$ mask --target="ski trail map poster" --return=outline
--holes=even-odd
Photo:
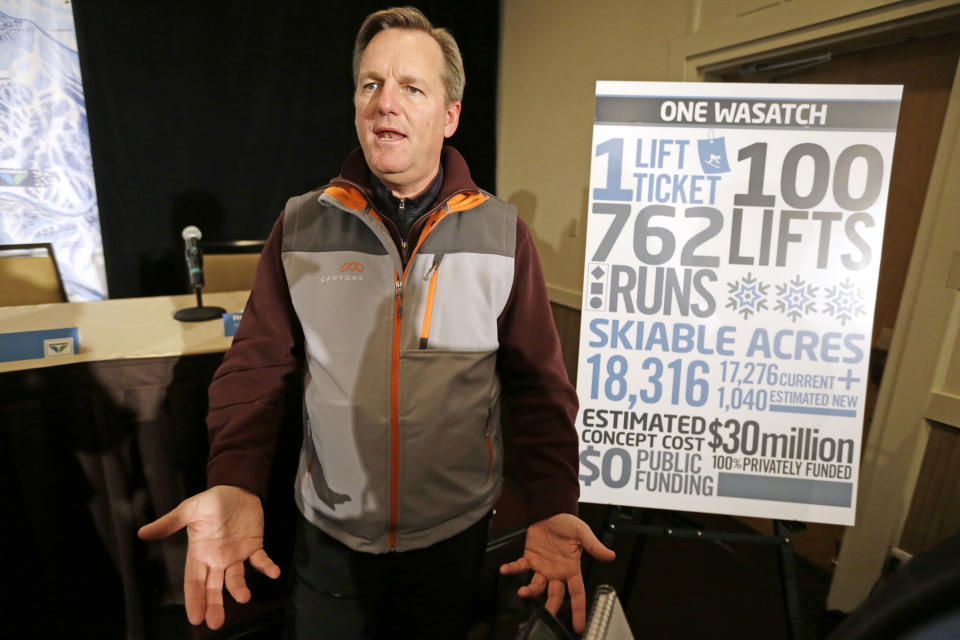
[[[873,317],[892,157],[902,86],[597,82],[578,372],[581,500],[589,502],[853,525]]]
[[[71,1],[63,0],[0,0],[0,244],[52,243],[69,301],[100,300],[108,296],[85,102]]]

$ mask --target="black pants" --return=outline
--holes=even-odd
[[[286,635],[295,640],[335,639],[339,640],[392,638],[443,639],[465,638],[472,620],[480,571],[487,537],[488,515],[463,532],[426,548],[399,553],[371,554],[352,550],[324,533],[301,517],[297,530],[292,569],[292,591],[287,613]]]

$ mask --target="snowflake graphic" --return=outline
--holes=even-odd
[[[782,285],[777,285],[776,290],[778,298],[774,309],[782,312],[795,322],[804,315],[816,311],[815,299],[817,288],[809,285],[803,281],[798,273],[794,279]]]
[[[827,300],[824,304],[824,312],[840,320],[842,325],[851,320],[856,316],[866,314],[862,292],[848,278],[835,287],[825,287]]]
[[[744,319],[748,319],[751,314],[767,309],[766,296],[769,285],[764,284],[749,274],[734,282],[727,283],[730,295],[726,306],[743,315]]]

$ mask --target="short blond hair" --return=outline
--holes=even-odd
[[[372,39],[382,31],[393,28],[409,29],[428,33],[441,48],[444,64],[441,73],[447,102],[462,101],[465,84],[465,76],[461,54],[458,46],[452,35],[447,29],[436,27],[416,8],[407,6],[390,8],[370,14],[361,25],[356,38],[353,55],[353,78],[356,87],[363,53]]]

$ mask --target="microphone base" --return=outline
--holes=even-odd
[[[200,306],[178,310],[174,315],[175,319],[182,322],[199,322],[212,320],[221,318],[226,311],[222,308],[218,307]]]

